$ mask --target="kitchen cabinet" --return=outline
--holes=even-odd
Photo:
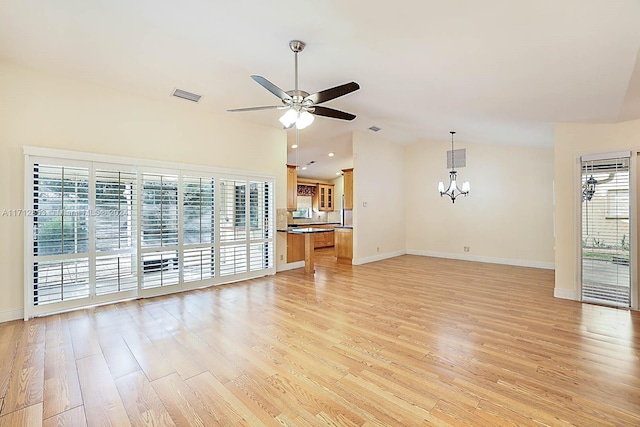
[[[314,200],[314,208],[318,211],[334,211],[335,198],[334,195],[334,185],[330,184],[317,184],[316,190],[316,194]]]
[[[343,180],[344,204],[343,209],[348,210],[353,210],[353,168],[349,169],[343,169]]]
[[[334,232],[333,231],[329,232],[315,234],[315,239],[314,248],[319,248],[330,247],[334,245]]]
[[[295,211],[297,208],[297,167],[294,165],[287,165],[287,211]]]

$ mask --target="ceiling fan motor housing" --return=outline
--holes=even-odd
[[[299,53],[300,52],[305,48],[306,44],[303,42],[299,40],[293,40],[289,42],[290,49],[295,53]]]

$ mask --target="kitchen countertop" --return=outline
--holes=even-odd
[[[351,225],[347,226],[337,226],[333,228],[344,229],[353,229],[353,226]]]
[[[308,228],[295,227],[297,228],[289,229],[279,229],[276,231],[280,232],[284,232],[294,234],[305,234],[316,233],[333,232],[333,229]]]
[[[313,225],[340,225],[340,222],[310,222],[308,223],[298,223],[288,224],[288,227],[296,227],[294,228],[303,227],[307,227]]]

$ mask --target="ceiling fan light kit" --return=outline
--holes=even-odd
[[[359,90],[360,86],[355,82],[351,82],[311,94],[298,88],[298,54],[306,47],[305,43],[299,40],[292,40],[289,44],[290,49],[294,52],[295,60],[295,89],[286,92],[281,89],[262,76],[252,75],[251,78],[281,100],[282,105],[267,106],[231,109],[226,111],[235,112],[252,111],[274,109],[287,109],[279,120],[286,130],[294,126],[298,129],[304,129],[314,122],[314,116],[322,116],[350,121],[355,119],[355,115],[342,111],[317,105]]]
[[[290,108],[280,117],[279,121],[281,122],[285,129],[288,129],[295,125],[297,129],[303,129],[307,127],[314,122],[314,116],[307,111],[303,111],[302,113],[297,112],[294,108]]]

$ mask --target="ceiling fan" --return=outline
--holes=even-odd
[[[303,129],[312,123],[315,115],[351,121],[356,118],[354,114],[318,105],[353,92],[360,88],[359,84],[355,82],[347,83],[311,94],[298,89],[298,53],[304,49],[305,43],[298,40],[291,40],[289,46],[295,55],[295,89],[286,92],[281,89],[262,76],[252,75],[251,78],[281,100],[282,105],[265,106],[231,109],[226,111],[237,112],[276,109],[286,109],[280,120],[286,130],[296,125],[296,129]]]

